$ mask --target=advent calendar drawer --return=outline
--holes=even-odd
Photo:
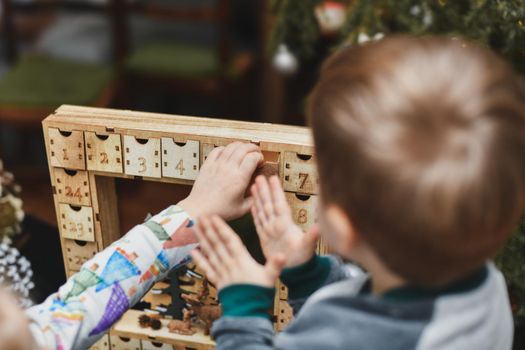
[[[313,224],[317,222],[317,215],[318,197],[315,195],[303,195],[289,192],[285,192],[285,196],[290,206],[292,211],[292,215],[294,222],[304,230],[308,230]]]
[[[90,348],[90,350],[110,350],[110,344],[109,337],[108,335],[104,335],[101,339]]]
[[[78,205],[91,206],[91,198],[89,184],[88,173],[85,171],[68,170],[60,168],[54,168],[53,171],[55,183],[54,191],[60,203],[66,203],[74,205]]]
[[[141,341],[137,339],[133,339],[120,337],[119,336],[111,335],[110,338],[111,346],[111,350],[141,350]]]
[[[156,342],[146,341],[148,340],[142,340],[142,350],[172,350],[174,349],[172,345],[168,344],[164,344]]]
[[[92,242],[88,242],[68,239],[64,239],[64,244],[62,248],[65,252],[67,262],[69,270],[74,270],[79,271],[81,267],[85,262],[93,257],[98,251],[96,243]]]
[[[60,226],[60,230],[62,237],[77,240],[95,242],[94,236],[93,213],[92,207],[82,206],[73,206],[69,204],[61,204],[59,206]]]
[[[304,194],[318,194],[318,186],[319,182],[314,157],[310,155],[303,155],[293,152],[284,152],[284,159],[283,174],[284,178],[283,185],[285,191],[296,192]]]
[[[85,170],[84,136],[82,131],[61,131],[56,128],[48,128],[49,148],[49,152],[48,156],[50,164],[55,167],[59,167],[71,169],[76,169]]]
[[[108,135],[97,134],[93,132],[85,132],[86,151],[87,163],[87,169],[97,171],[113,173],[122,173],[123,171],[122,151],[121,136],[118,134],[106,134]]]
[[[162,175],[165,177],[192,180],[196,179],[199,171],[200,147],[199,141],[189,140],[181,142],[177,142],[172,138],[162,138]]]
[[[281,300],[277,303],[276,307],[275,314],[277,317],[276,330],[278,331],[282,331],[288,324],[292,319],[293,317],[293,311],[290,305],[286,302],[287,301]]]
[[[125,135],[124,140],[125,173],[129,175],[146,177],[161,178],[161,157],[160,152],[161,146],[160,139],[156,138],[143,139],[137,138],[133,136]]]

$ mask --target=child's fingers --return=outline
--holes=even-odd
[[[217,216],[213,216],[210,221],[212,227],[214,232],[217,236],[218,240],[215,246],[215,250],[218,257],[227,269],[235,268],[235,256],[232,252],[230,246],[232,242],[237,236],[233,230],[221,219]]]
[[[254,203],[257,214],[257,215],[262,226],[266,225],[269,219],[266,215],[264,208],[263,202],[257,185],[254,185]]]
[[[282,188],[278,176],[272,176],[269,181],[270,187],[271,192],[274,203],[274,210],[277,215],[287,215],[289,212],[289,205],[286,199],[284,192]]]
[[[270,189],[267,181],[264,176],[259,176],[255,179],[258,186],[258,190],[261,199],[264,212],[267,218],[273,217],[274,215],[273,201],[270,193]]]
[[[242,143],[238,141],[234,142],[233,142],[227,145],[221,154],[220,159],[221,160],[228,160],[238,147],[242,145]]]
[[[218,283],[218,277],[215,271],[215,270],[204,255],[197,249],[192,249],[191,254],[193,260],[199,268],[203,270],[207,277],[213,284],[217,285]]]
[[[222,256],[218,254],[223,254],[224,247],[221,251],[221,247],[222,243],[219,239],[218,234],[207,217],[202,217],[200,220],[202,226],[201,231],[203,235],[205,241],[208,242],[208,250],[203,251],[206,255],[211,265],[215,267],[216,273],[220,276],[224,276],[228,275],[229,271],[228,265],[229,261],[225,262],[222,260]]]
[[[213,162],[218,159],[225,148],[224,146],[218,146],[220,147],[215,147],[208,155],[203,165],[205,165]]]
[[[239,253],[243,253],[246,249],[235,232],[220,218],[218,216],[214,216],[211,221],[214,226],[219,237],[231,256],[234,257],[238,257]]]
[[[253,206],[251,210],[253,219],[254,221],[255,227],[260,239],[263,241],[269,240],[268,239],[268,234],[267,236],[266,230],[264,230],[260,221],[257,210],[255,206]]]
[[[230,161],[240,166],[244,159],[252,152],[256,152],[260,149],[257,145],[250,143],[241,143],[232,153],[229,158],[229,162]],[[255,171],[255,166],[254,169]]]
[[[240,167],[239,167],[241,172],[249,174],[251,179],[251,177],[255,171],[260,165],[264,163],[264,157],[260,151],[259,150],[255,150],[250,152],[244,156],[242,160],[241,159]]]
[[[207,237],[203,233],[205,228],[203,227],[202,220],[198,220],[196,224],[195,224],[193,228],[198,240],[200,245],[200,249],[204,252],[204,254],[208,255],[213,249],[210,244]]]

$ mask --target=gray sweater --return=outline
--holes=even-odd
[[[365,273],[356,273],[356,267],[346,265],[334,258],[315,258],[304,266],[284,273],[282,279],[289,287],[290,303],[294,309],[295,318],[282,333],[274,333],[271,320],[264,314],[272,300],[274,291],[255,286],[239,285],[225,288],[219,295],[224,306],[224,317],[215,322],[212,331],[217,343],[216,350],[256,350],[279,349],[293,350],[348,349],[393,349],[474,350],[493,349],[502,350],[511,349],[513,332],[512,317],[505,283],[501,273],[490,263],[472,275],[447,287],[438,290],[404,287],[391,291],[380,297],[369,294],[370,282]]]

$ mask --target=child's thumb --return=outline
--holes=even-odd
[[[266,263],[265,268],[266,271],[268,275],[271,279],[277,279],[279,276],[286,262],[285,256],[281,254],[277,254],[269,258]]]

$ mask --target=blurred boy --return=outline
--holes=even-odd
[[[197,226],[202,249],[193,253],[195,259],[218,289],[225,315],[213,325],[218,349],[301,349],[511,349],[513,325],[505,283],[501,274],[489,260],[500,248],[525,210],[525,91],[509,67],[487,50],[461,41],[444,38],[393,37],[374,43],[343,49],[328,59],[309,101],[308,113],[313,130],[320,178],[320,230],[334,252],[364,268],[368,273],[359,273],[355,266],[351,270],[337,258],[314,256],[317,229],[304,234],[294,223],[278,179],[258,178],[254,187],[255,205],[252,211],[267,263],[264,267],[253,260],[237,237],[222,220],[216,217],[202,219]],[[268,312],[274,299],[274,283],[279,276],[289,289],[289,296],[296,318],[282,333],[275,335]]]

